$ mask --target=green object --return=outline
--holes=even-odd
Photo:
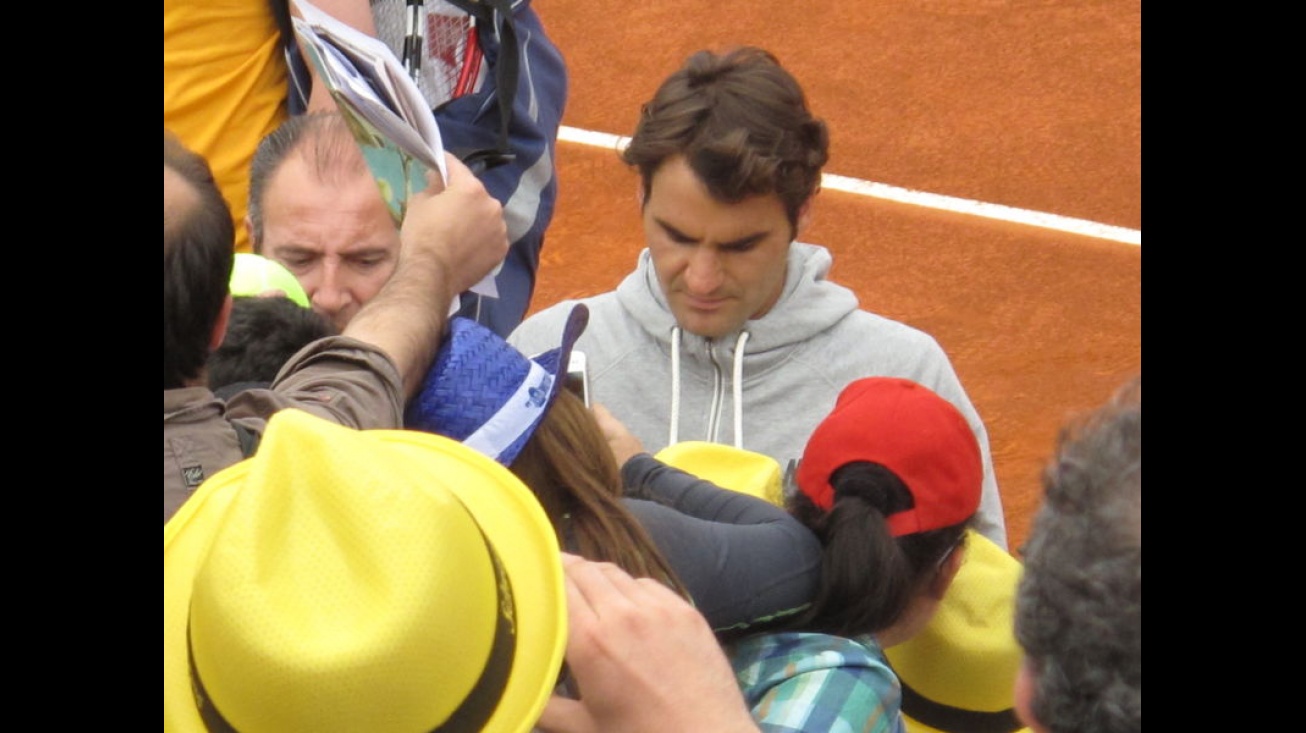
[[[283,291],[288,298],[305,308],[311,307],[307,294],[293,274],[282,265],[260,255],[249,253],[235,253],[235,261],[229,286],[232,296],[256,296],[273,289]]]

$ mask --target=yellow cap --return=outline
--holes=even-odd
[[[660,450],[655,457],[663,462],[723,487],[762,498],[778,506],[784,506],[781,467],[775,459],[766,455],[728,445],[701,441],[683,441]]]

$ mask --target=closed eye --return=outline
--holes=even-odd
[[[765,233],[757,233],[744,238],[719,245],[718,249],[722,251],[736,253],[741,253],[749,251],[757,246],[765,237]]]

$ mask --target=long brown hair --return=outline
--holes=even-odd
[[[509,468],[534,492],[557,531],[560,545],[565,549],[592,560],[612,562],[635,577],[650,577],[661,581],[688,598],[688,593],[647,532],[621,501],[622,483],[619,467],[595,418],[579,397],[563,389]]]

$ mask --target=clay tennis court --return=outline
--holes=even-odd
[[[835,256],[831,279],[854,289],[867,309],[924,329],[942,343],[988,428],[1013,551],[1020,547],[1040,497],[1039,472],[1065,417],[1099,403],[1127,377],[1141,370],[1141,0],[830,0],[820,3],[743,0],[595,3],[576,0],[534,0],[548,30],[568,59],[571,91],[558,150],[559,202],[543,251],[532,311],[561,299],[611,290],[632,267],[643,240],[635,197],[636,176],[618,161],[612,137],[631,133],[640,106],[691,51],[749,43],[771,49],[805,86],[813,111],[830,125],[832,144],[828,178],[804,240],[827,246]]]

